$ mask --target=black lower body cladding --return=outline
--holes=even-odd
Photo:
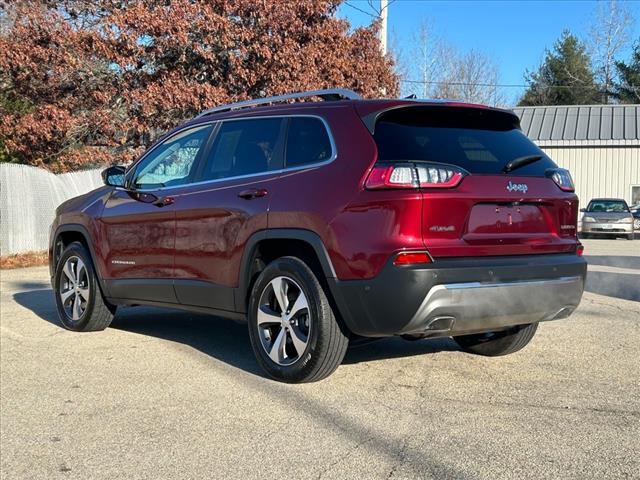
[[[578,305],[583,292],[586,275],[586,261],[575,253],[477,258],[441,259],[427,265],[404,267],[394,266],[390,260],[377,277],[368,280],[344,281],[329,279],[331,289],[343,320],[353,333],[363,336],[375,337],[405,334],[415,334],[429,336],[451,336],[503,329],[516,325],[521,325],[568,317]]]

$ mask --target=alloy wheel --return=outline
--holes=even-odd
[[[62,272],[62,276],[60,280],[59,293],[61,300],[62,306],[68,318],[74,321],[79,321],[87,310],[90,290],[88,272],[85,264],[78,256],[71,256],[65,262]]]
[[[283,276],[279,276],[270,281],[262,291],[258,305],[257,320],[259,337],[263,348],[272,361],[282,366],[291,365],[301,358],[305,351],[309,342],[311,329],[310,314],[308,301],[302,289],[293,279]]]

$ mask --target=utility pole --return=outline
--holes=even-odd
[[[380,47],[382,55],[385,56],[387,53],[387,28],[388,6],[388,0],[380,0],[380,20],[381,24],[379,32]]]

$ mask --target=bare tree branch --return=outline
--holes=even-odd
[[[379,18],[380,15],[377,12],[374,8],[375,14],[358,7],[347,1],[344,2],[345,5],[350,7],[373,18]]]
[[[397,71],[406,72],[402,79],[403,84],[419,87],[413,90],[408,87],[403,88],[403,94],[415,93],[424,98],[444,98],[495,105],[504,103],[505,99],[498,84],[498,69],[496,63],[483,53],[473,50],[460,55],[453,46],[437,34],[433,25],[425,19],[411,38],[410,59],[400,58],[402,65]],[[407,77],[415,79],[409,81]]]
[[[379,0],[367,0],[368,9],[366,10],[355,5],[349,1],[345,1],[344,4],[375,19],[377,19],[381,17],[384,10],[387,10],[391,5],[398,0],[389,0],[386,6],[381,9],[375,6],[374,2]]]
[[[598,82],[601,84],[603,103],[608,103],[616,75],[615,63],[617,55],[630,41],[629,33],[634,20],[631,11],[626,3],[615,0],[598,3],[590,31],[589,50],[592,58]]]

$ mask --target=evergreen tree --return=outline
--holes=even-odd
[[[599,103],[601,100],[591,67],[591,62],[584,45],[572,34],[568,31],[564,31],[561,37],[555,44],[551,51],[547,50],[544,61],[537,71],[527,73],[525,77],[529,87],[518,104],[522,106],[537,105],[570,105]]]
[[[616,62],[616,67],[619,78],[619,82],[616,86],[616,96],[621,103],[640,103],[640,39],[634,46],[631,60],[628,64],[623,62]]]

